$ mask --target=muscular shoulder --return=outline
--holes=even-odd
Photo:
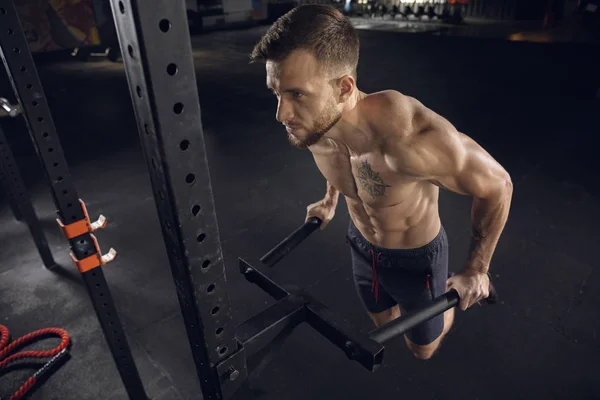
[[[491,155],[474,140],[465,134],[460,132],[447,120],[415,100],[390,91],[377,99],[379,107],[373,113],[372,123],[378,128],[386,131],[383,147],[383,154],[390,169],[405,176],[410,176],[419,181],[427,181],[435,185],[461,194],[470,195],[478,198],[505,197],[513,191],[510,175]]]
[[[371,102],[370,123],[380,134],[382,139],[382,146],[386,155],[387,161],[391,168],[399,172],[408,173],[419,171],[418,176],[427,168],[426,163],[430,162],[431,156],[456,158],[460,153],[455,150],[461,145],[461,136],[450,122],[424,105],[414,98],[395,91],[386,91],[375,94]],[[460,160],[451,160],[456,163]]]
[[[372,94],[365,99],[363,107],[367,118],[371,127],[379,133],[381,137],[388,138],[393,141],[397,139],[409,138],[419,133],[428,130],[431,126],[444,122],[442,118],[426,107],[418,100],[394,90],[387,90]]]

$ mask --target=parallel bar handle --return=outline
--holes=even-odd
[[[458,292],[454,289],[452,289],[433,300],[430,304],[420,309],[407,313],[375,330],[370,333],[370,337],[377,342],[382,344],[393,339],[398,336],[403,334],[418,325],[444,312],[453,307],[458,306],[460,299]],[[490,279],[489,297],[485,299],[486,303],[491,304],[495,304],[498,300],[498,294]]]
[[[316,217],[310,217],[306,223],[302,225],[270,251],[261,257],[260,261],[270,267],[272,267],[284,257],[288,254],[311,234],[320,227],[322,220]]]
[[[432,303],[421,309],[405,314],[373,331],[370,333],[370,337],[378,343],[383,344],[408,331],[420,324],[438,315],[459,304],[459,296],[457,291],[453,289],[436,298]]]

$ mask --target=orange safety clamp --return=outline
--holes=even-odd
[[[64,225],[58,217],[57,220],[58,224],[67,239],[71,239],[85,233],[90,233],[90,236],[93,240],[96,253],[79,261],[71,250],[70,255],[81,273],[88,271],[99,266],[104,265],[114,260],[117,254],[117,253],[112,247],[107,254],[103,255],[100,250],[98,242],[95,236],[91,233],[106,226],[107,222],[106,218],[102,215],[100,215],[97,221],[92,223],[90,220],[85,203],[79,198],[85,217],[85,218],[67,225]]]

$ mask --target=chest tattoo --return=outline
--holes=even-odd
[[[378,172],[374,171],[368,161],[363,161],[358,168],[358,178],[360,182],[363,189],[373,197],[385,196],[385,189],[392,186],[387,184],[383,180]]]

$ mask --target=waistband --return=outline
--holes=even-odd
[[[370,252],[372,250],[388,257],[412,257],[427,254],[438,249],[444,241],[446,233],[443,225],[440,225],[440,230],[434,239],[425,245],[417,248],[399,249],[391,249],[378,246],[371,243],[365,238],[355,225],[351,218],[350,220],[348,231],[348,238],[352,240],[366,252]]]

